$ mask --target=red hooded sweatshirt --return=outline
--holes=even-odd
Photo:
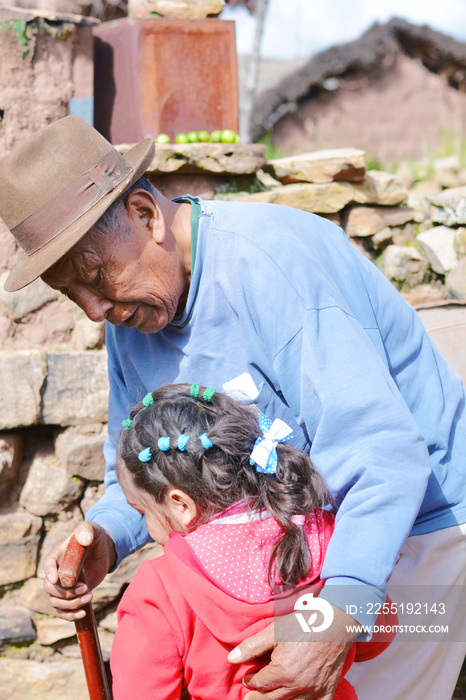
[[[273,623],[276,597],[268,582],[269,559],[276,540],[283,532],[276,520],[264,513],[250,517],[241,503],[229,509],[189,534],[172,533],[161,557],[143,563],[121,600],[118,610],[118,627],[112,649],[111,661],[114,700],[179,700],[184,687],[190,700],[240,700],[248,691],[241,681],[245,675],[258,670],[269,661],[268,655],[250,663],[232,664],[227,660],[228,653],[242,641]],[[329,539],[333,530],[333,515],[317,509],[306,520],[304,526],[312,559],[312,570],[303,585],[317,595],[323,584],[319,577]],[[343,676],[355,660],[371,658],[381,653],[389,643],[373,641],[353,644],[346,659]],[[354,688],[342,677],[334,696],[334,700],[358,700]],[[280,614],[292,613],[299,591],[280,593]],[[384,624],[395,624],[397,620],[389,619]]]

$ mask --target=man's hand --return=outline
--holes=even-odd
[[[317,633],[301,633],[299,640],[293,631],[296,642],[281,642],[277,644],[274,638],[274,624],[269,625],[266,629],[243,642],[230,653],[229,660],[234,663],[249,661],[273,649],[270,663],[254,675],[245,677],[244,682],[251,690],[243,700],[290,700],[294,699],[309,700],[331,700],[341,675],[346,657],[351,645],[359,633],[347,633],[347,626],[354,626],[358,624],[354,619],[339,608],[332,606],[334,611],[334,620],[327,630]],[[290,623],[296,630],[296,619],[290,614]]]
[[[58,571],[71,536],[57,543],[44,560],[45,581],[44,586],[46,592],[50,597],[50,603],[55,608],[58,615],[64,619],[71,621],[84,617],[86,612],[80,608],[93,599],[90,591],[100,583],[116,561],[116,552],[113,540],[107,532],[99,524],[92,522],[83,522],[78,524],[74,532],[76,539],[83,546],[89,548],[83,568],[85,575],[86,583],[78,582],[74,588],[66,589],[59,584]]]

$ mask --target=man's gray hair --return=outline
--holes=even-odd
[[[123,213],[128,195],[132,191],[136,189],[141,189],[147,191],[156,199],[158,193],[156,189],[148,179],[144,177],[140,177],[133,185],[115,200],[94,225],[90,230],[91,235],[95,235],[102,236],[110,234],[117,236],[122,237],[128,232],[127,221]]]

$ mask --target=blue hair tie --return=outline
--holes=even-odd
[[[152,453],[151,452],[150,447],[147,447],[138,454],[138,459],[142,462],[149,462],[152,457]]]
[[[179,434],[181,435],[178,438],[177,445],[178,449],[182,452],[186,450],[186,446],[191,436],[183,434]]]
[[[213,443],[211,441],[208,437],[206,433],[203,433],[203,434],[199,436],[199,440],[200,440],[205,450],[207,450],[213,447]]]
[[[167,437],[163,436],[165,437],[160,437],[158,440],[158,449],[165,452],[170,450],[170,437]]]
[[[172,448],[170,444],[171,438],[168,436],[163,436],[158,438],[157,443],[158,448],[160,451],[167,452]],[[186,451],[186,446],[191,438],[191,436],[184,434],[180,434],[177,440],[177,449],[182,452]],[[147,447],[138,454],[138,459],[143,462],[148,462],[153,457],[150,447]],[[213,444],[205,432],[198,437],[204,449],[207,450],[213,447]]]

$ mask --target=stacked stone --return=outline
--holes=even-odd
[[[411,302],[416,303],[426,300],[431,302],[449,298],[466,299],[465,269],[461,259],[466,249],[464,227],[465,188],[458,186],[466,176],[455,159],[443,159],[434,162],[435,178],[432,182],[425,179],[414,186],[411,175],[401,172],[399,176],[376,170],[367,170],[365,151],[353,148],[318,151],[266,162],[263,145],[198,144],[178,145],[157,145],[156,154],[147,174],[155,186],[170,198],[187,191],[205,198],[269,202],[295,207],[329,218],[343,228],[353,244],[378,265],[386,275]],[[118,148],[123,153],[131,146],[123,145]]]
[[[166,197],[171,198],[188,193],[210,199],[230,193],[253,192],[264,189],[262,182],[258,179],[257,174],[266,163],[265,146],[260,144],[194,143],[177,145],[172,144],[163,145],[157,144],[154,158],[147,171],[146,175],[151,181]],[[123,155],[133,144],[122,144],[116,147]]]
[[[466,185],[450,188],[427,197],[430,204],[432,222],[436,225],[418,236],[419,241],[429,259],[433,270],[440,274],[447,274],[446,283],[446,293],[450,298],[466,299]]]
[[[221,12],[225,4],[225,0],[129,0],[128,5],[128,13],[130,17],[137,19],[144,19],[152,16],[157,16],[175,19],[203,19],[217,15]]]
[[[69,535],[86,512],[103,493],[104,465],[102,451],[106,433],[108,386],[105,349],[90,352],[26,351],[0,353],[0,669],[0,685],[3,697],[37,699],[46,697],[64,700],[85,700],[88,696],[74,625],[55,616],[43,588],[42,561],[55,542]],[[142,559],[155,556],[160,552],[156,544],[129,558],[116,572],[109,574],[95,592],[94,605],[99,622],[99,634],[103,648],[104,658],[108,660],[116,621],[116,605],[126,584],[132,579]]]
[[[459,163],[454,169],[451,159],[437,162],[437,176],[435,180],[418,183],[404,182],[402,177],[375,170],[366,170],[364,152],[358,149],[335,149],[268,161],[262,168],[268,177],[260,179],[267,186],[264,192],[233,194],[216,194],[216,198],[269,202],[295,207],[329,218],[344,229],[351,242],[376,264],[407,298],[415,304],[449,299],[466,299],[466,228],[466,173],[459,172]],[[445,188],[442,183],[456,185]],[[463,186],[457,186],[463,180]]]

